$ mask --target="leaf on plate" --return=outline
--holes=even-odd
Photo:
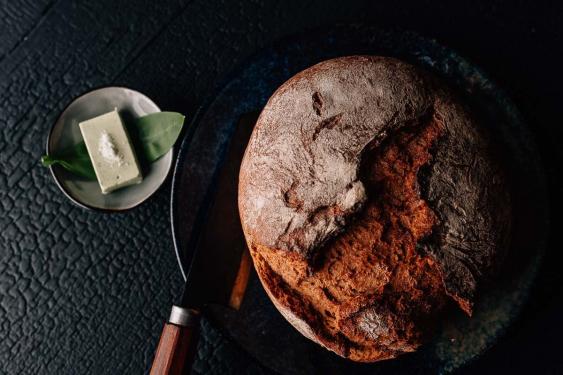
[[[84,142],[80,142],[74,146],[62,152],[60,156],[56,156],[46,155],[42,156],[41,161],[44,166],[48,167],[55,164],[58,164],[69,171],[79,176],[89,179],[95,180],[96,178],[95,172],[89,156]]]
[[[143,155],[146,161],[153,162],[168,152],[173,146],[180,134],[184,122],[185,116],[179,113],[173,112],[158,112],[141,117],[136,120],[130,130],[131,135],[142,150],[137,150],[137,153]]]

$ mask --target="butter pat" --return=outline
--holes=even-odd
[[[116,109],[108,113],[80,123],[79,126],[98,181],[104,195],[116,189],[138,183],[142,182],[142,177],[136,156],[129,139],[127,132]]]

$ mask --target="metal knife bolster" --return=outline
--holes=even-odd
[[[182,307],[175,305],[173,305],[168,321],[170,323],[178,326],[187,327],[193,326],[199,323],[199,318],[200,312],[194,309]]]

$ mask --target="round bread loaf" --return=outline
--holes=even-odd
[[[340,355],[357,361],[372,362],[415,350],[431,332],[443,315],[446,305],[452,302],[471,315],[477,285],[494,272],[503,257],[509,237],[511,212],[505,177],[493,153],[490,137],[452,92],[433,77],[417,68],[392,58],[365,56],[351,56],[324,61],[297,74],[281,86],[268,101],[259,118],[246,150],[239,177],[239,208],[243,228],[256,270],[266,291],[278,309],[292,325],[307,337]]]

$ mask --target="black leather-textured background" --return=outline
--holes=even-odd
[[[77,208],[60,193],[49,172],[38,164],[44,150],[47,133],[58,112],[74,97],[96,86],[125,85],[146,93],[164,109],[184,112],[189,116],[231,69],[257,50],[282,36],[329,24],[358,22],[417,31],[453,48],[488,72],[514,99],[536,135],[551,178],[551,197],[560,196],[562,188],[555,183],[562,148],[556,136],[563,117],[563,102],[561,69],[563,6],[549,3],[518,1],[447,2],[421,1],[241,1],[138,0],[134,1],[0,0],[0,374],[92,374],[140,373],[147,372],[163,322],[182,285],[173,250],[169,222],[169,182],[150,201],[128,213],[109,215]],[[555,343],[562,332],[562,279],[557,264],[562,258],[553,239],[535,292],[519,323],[486,355],[470,367],[467,371],[510,370],[563,371],[563,363]],[[262,373],[268,372],[206,323],[194,370],[197,374]],[[561,202],[552,198],[552,211],[557,213]],[[553,227],[557,228],[557,215],[553,215]]]

